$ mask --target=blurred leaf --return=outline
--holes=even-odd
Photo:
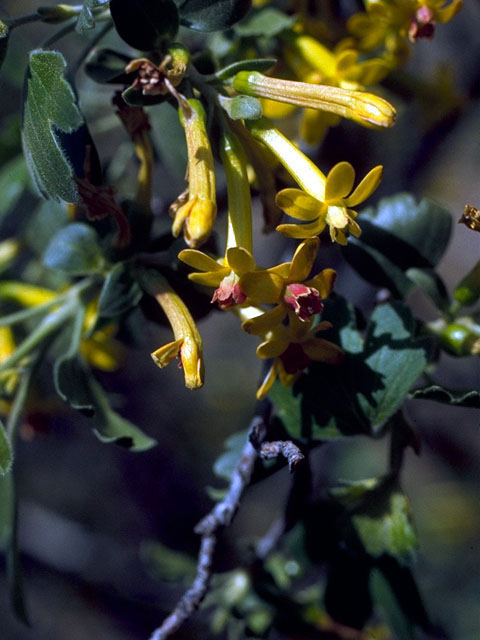
[[[10,439],[5,430],[4,424],[0,421],[0,477],[6,475],[11,469],[13,458],[13,452],[11,443]]]
[[[87,415],[92,416],[95,410],[89,383],[89,372],[79,358],[80,343],[82,338],[85,316],[85,307],[79,303],[70,327],[66,330],[68,351],[56,360],[54,366],[54,383],[57,392],[63,400],[69,403],[71,407]]]
[[[40,201],[37,207],[30,216],[24,230],[23,237],[30,249],[39,257],[43,256],[45,249],[58,231],[67,224],[69,220],[66,208],[63,204],[53,201]]]
[[[347,246],[342,249],[346,259],[351,265],[365,280],[378,287],[384,287],[391,291],[394,296],[400,298],[406,298],[409,293],[414,289],[415,285],[409,279],[401,268],[396,265],[385,255],[380,251],[370,246],[358,238],[350,237]]]
[[[5,476],[0,476],[0,548],[5,554],[6,558],[8,586],[10,594],[11,605],[16,616],[24,623],[29,626],[29,622],[24,597],[23,584],[17,538],[17,512],[15,491],[13,473]]]
[[[97,272],[103,268],[105,263],[95,230],[91,227],[81,223],[72,223],[60,230],[51,240],[45,252],[43,260],[45,265],[71,275],[82,275]]]
[[[81,13],[78,18],[76,27],[76,31],[82,34],[89,30],[93,29],[95,26],[95,19],[92,10],[105,4],[109,1],[107,0],[84,0]]]
[[[389,583],[379,569],[373,569],[370,578],[370,587],[374,601],[380,608],[384,614],[386,621],[398,638],[408,638],[412,640],[416,637],[413,624],[405,614],[401,608]]]
[[[274,37],[286,29],[291,29],[298,19],[294,16],[289,16],[279,10],[269,7],[267,7],[255,13],[234,28],[236,33],[243,37]]]
[[[360,238],[351,238],[344,250],[345,257],[363,278],[375,285],[388,288],[396,297],[405,298],[416,285],[424,290],[442,310],[448,302],[448,295],[443,283],[437,274],[432,270],[438,263],[446,249],[451,231],[451,214],[426,198],[417,204],[411,195],[403,193],[381,201],[376,209],[370,208],[362,211],[357,220],[363,230]]]
[[[450,298],[445,283],[437,273],[432,269],[421,269],[413,267],[406,271],[407,278],[415,283],[426,295],[428,295],[437,308],[443,311],[449,310],[450,302]]]
[[[425,198],[417,203],[411,194],[401,193],[390,198],[382,199],[376,209],[370,208],[363,210],[357,219],[362,229],[362,240],[367,244],[376,248],[391,258],[393,262],[402,268],[416,267],[423,268],[436,266],[446,250],[452,229],[452,219],[449,212],[432,201]]]
[[[407,496],[398,489],[388,489],[382,493],[382,489],[376,489],[367,494],[361,507],[357,508],[355,513],[352,517],[352,521],[365,549],[370,556],[379,557],[386,553],[391,555],[403,562],[409,560],[418,546],[418,540],[411,519],[410,506]]]
[[[248,429],[234,434],[225,441],[224,446],[226,447],[227,451],[220,456],[214,463],[213,470],[216,475],[229,481],[238,462],[241,456],[248,437]]]
[[[246,15],[251,5],[251,0],[175,0],[179,10],[181,24],[191,29],[202,31],[210,31],[223,30],[233,25]]]
[[[160,50],[175,37],[179,26],[179,19],[177,7],[173,0],[110,0],[110,11],[117,31],[121,38],[129,45],[142,51]]]
[[[85,67],[86,74],[94,81],[100,83],[111,83],[128,84],[130,75],[125,73],[125,67],[131,61],[131,57],[119,52],[106,48],[101,49],[95,49],[88,58]]]
[[[10,32],[8,25],[4,21],[0,20],[0,69],[6,57],[8,47],[8,43]]]
[[[259,119],[262,115],[262,107],[260,101],[256,98],[244,95],[240,95],[233,98],[229,98],[224,96],[219,96],[221,104],[229,116],[232,120],[241,119]]]
[[[117,263],[109,273],[106,278],[100,294],[98,306],[98,316],[110,318],[118,316],[134,308],[139,302],[143,294],[141,289],[137,282],[132,276],[127,264],[123,263]]]
[[[113,443],[137,452],[145,451],[156,445],[156,441],[145,434],[137,427],[129,421],[117,414],[110,406],[105,392],[92,376],[89,376],[89,383],[95,407],[95,413],[92,419],[94,432],[101,441],[107,443]]]
[[[11,473],[6,476],[0,476],[0,549],[3,553],[7,550],[11,539],[13,526],[14,505],[13,484],[13,477]]]
[[[278,61],[274,58],[260,58],[256,59],[248,59],[235,62],[227,66],[215,73],[215,77],[219,80],[224,81],[232,77],[240,71],[266,71],[275,65]]]
[[[19,155],[11,160],[4,166],[0,172],[0,192],[2,196],[0,200],[0,224],[12,208],[13,209],[23,192],[29,183],[29,173],[23,155]]]
[[[171,582],[190,582],[196,574],[196,562],[189,556],[185,554],[171,549],[157,541],[146,541],[141,544],[140,551],[140,555],[143,562],[149,571],[156,579]]]
[[[64,149],[69,134],[73,134],[83,123],[83,118],[77,106],[74,93],[63,76],[66,65],[65,59],[59,52],[37,50],[30,53],[29,73],[27,77],[23,121],[23,141],[25,158],[32,178],[40,193],[46,198],[76,202],[79,198],[73,175],[72,164]]]
[[[458,406],[476,408],[480,408],[480,390],[460,391],[455,391],[447,389],[439,385],[433,385],[420,389],[414,390],[409,396],[416,399],[432,400],[440,403]]]

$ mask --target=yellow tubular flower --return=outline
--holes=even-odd
[[[183,226],[185,241],[191,247],[196,248],[205,242],[211,234],[217,210],[215,192],[215,185],[214,162],[206,127],[206,115],[200,100],[190,99],[181,104],[179,111],[180,119],[185,131],[188,161],[188,201],[176,210],[172,230],[173,235],[177,238]]]
[[[183,368],[186,388],[197,389],[203,385],[204,379],[204,364],[202,352],[202,340],[192,316],[179,296],[173,290],[165,279],[158,272],[150,271],[143,271],[140,275],[142,285],[149,295],[153,296],[162,308],[172,328],[175,340],[157,349],[150,355],[159,368],[167,366],[174,358],[179,357]]]
[[[233,83],[234,88],[240,93],[256,97],[268,98],[293,105],[330,112],[346,118],[352,119],[358,123],[371,128],[380,128],[392,126],[395,120],[396,112],[392,105],[385,100],[373,94],[334,87],[286,80],[268,77],[258,72],[242,71],[236,74]]]
[[[229,132],[224,132],[221,141],[220,153],[226,176],[228,197],[228,226],[226,250],[233,247],[242,247],[252,253],[252,217],[250,191],[244,152],[240,143],[234,134]]]
[[[40,305],[49,302],[59,294],[51,290],[21,282],[11,281],[4,281],[0,283],[0,299],[7,299],[27,307]]]
[[[315,166],[313,162],[282,134],[265,118],[254,121],[248,121],[247,125],[254,137],[260,140],[273,151],[302,189],[285,189],[278,193],[276,200],[277,205],[289,215],[307,222],[303,225],[293,224],[278,225],[277,231],[287,236],[301,239],[316,236],[329,226],[331,239],[346,245],[348,232],[358,237],[362,231],[354,219],[357,214],[352,208],[370,196],[380,183],[383,169],[380,165],[371,170],[352,192],[355,176],[354,168],[348,162],[341,162],[334,166],[327,177]]]
[[[12,329],[8,326],[0,326],[0,364],[8,360],[15,350],[16,346]],[[12,369],[4,371],[0,375],[0,394],[10,396],[15,392],[20,379],[20,373],[18,369]]]

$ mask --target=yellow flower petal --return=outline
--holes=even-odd
[[[355,172],[351,164],[347,162],[340,162],[332,168],[327,177],[325,192],[325,201],[327,202],[339,200],[347,196],[350,192],[352,190],[355,178]]]
[[[267,359],[277,357],[281,355],[287,348],[290,342],[286,339],[276,339],[274,340],[269,340],[262,343],[258,346],[256,352],[257,356],[263,359]]]
[[[317,254],[319,245],[319,239],[315,237],[316,238],[308,238],[298,246],[292,260],[288,281],[291,283],[303,282],[309,275]]]
[[[256,396],[257,400],[261,400],[265,398],[275,381],[276,377],[276,363],[274,362],[270,368],[267,374],[259,388],[257,389]]]
[[[311,223],[302,225],[298,224],[283,224],[276,227],[276,231],[288,237],[299,239],[304,239],[318,235],[326,228],[326,221],[322,218],[319,219]]]
[[[151,353],[151,356],[154,361],[156,365],[162,368],[168,365],[174,358],[178,357],[183,342],[183,338],[171,342],[164,345]]]
[[[255,268],[255,260],[249,251],[241,247],[232,247],[227,250],[226,258],[229,265],[234,272],[240,275],[249,271],[253,271]]]
[[[264,335],[282,322],[287,313],[286,308],[282,305],[277,305],[276,307],[262,314],[244,321],[242,325],[243,330],[250,334],[257,335]]]
[[[266,271],[258,271],[256,272],[249,272],[241,276],[239,284],[242,290],[252,302],[271,304],[278,302],[284,287],[284,280],[279,276],[273,273]]]
[[[180,260],[193,268],[206,272],[225,270],[225,267],[206,254],[198,250],[192,249],[181,250],[178,256]]]
[[[204,286],[217,288],[220,284],[224,277],[225,277],[231,272],[227,269],[223,270],[214,272],[198,273],[198,272],[190,274],[188,277],[191,281]]]
[[[367,173],[367,174],[358,185],[351,195],[344,200],[345,204],[349,207],[353,207],[367,199],[377,188],[383,176],[383,167],[380,164]]]
[[[275,266],[268,269],[269,272],[274,273],[278,275],[282,278],[286,280],[288,277],[290,272],[291,266],[291,262],[286,262]]]
[[[318,217],[322,208],[322,203],[318,200],[300,189],[288,188],[279,192],[276,197],[276,204],[289,215],[301,220],[311,221]]]
[[[321,298],[324,299],[333,291],[334,285],[336,278],[336,272],[332,269],[324,269],[324,270],[311,279],[307,282],[304,283],[308,286],[315,288],[319,293]]]

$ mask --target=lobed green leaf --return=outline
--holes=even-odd
[[[30,53],[24,105],[22,137],[26,162],[35,185],[44,197],[69,202],[77,202],[79,197],[74,178],[74,172],[69,150],[67,154],[68,137],[78,131],[83,124],[83,118],[78,108],[73,90],[63,76],[67,64],[62,54],[54,51],[36,50]]]
[[[480,390],[459,391],[447,389],[439,385],[431,385],[424,388],[414,390],[409,396],[415,399],[419,399],[432,400],[444,404],[448,404],[454,406],[458,406],[476,408],[480,408]]]
[[[243,18],[251,7],[251,0],[175,0],[179,11],[181,24],[191,29],[202,31],[214,31],[227,29]]]

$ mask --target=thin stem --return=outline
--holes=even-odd
[[[51,36],[41,44],[41,49],[47,48],[51,46],[58,41],[71,32],[74,31],[77,23],[77,17],[74,17],[69,21],[58,31]]]
[[[113,23],[110,19],[109,13],[104,19],[108,19],[109,20],[94,36],[86,45],[74,62],[70,66],[67,76],[67,79],[71,82],[73,82],[74,78],[80,67],[96,44],[104,37],[113,26]],[[97,17],[97,21],[101,18],[100,17]]]
[[[22,25],[43,20],[42,16],[37,13],[29,14],[6,20],[7,23],[10,29],[12,29]]]
[[[33,377],[36,372],[41,359],[41,355],[46,349],[42,349],[36,356],[34,361],[25,370],[21,379],[11,407],[6,426],[6,431],[12,443],[14,439],[23,411]]]

